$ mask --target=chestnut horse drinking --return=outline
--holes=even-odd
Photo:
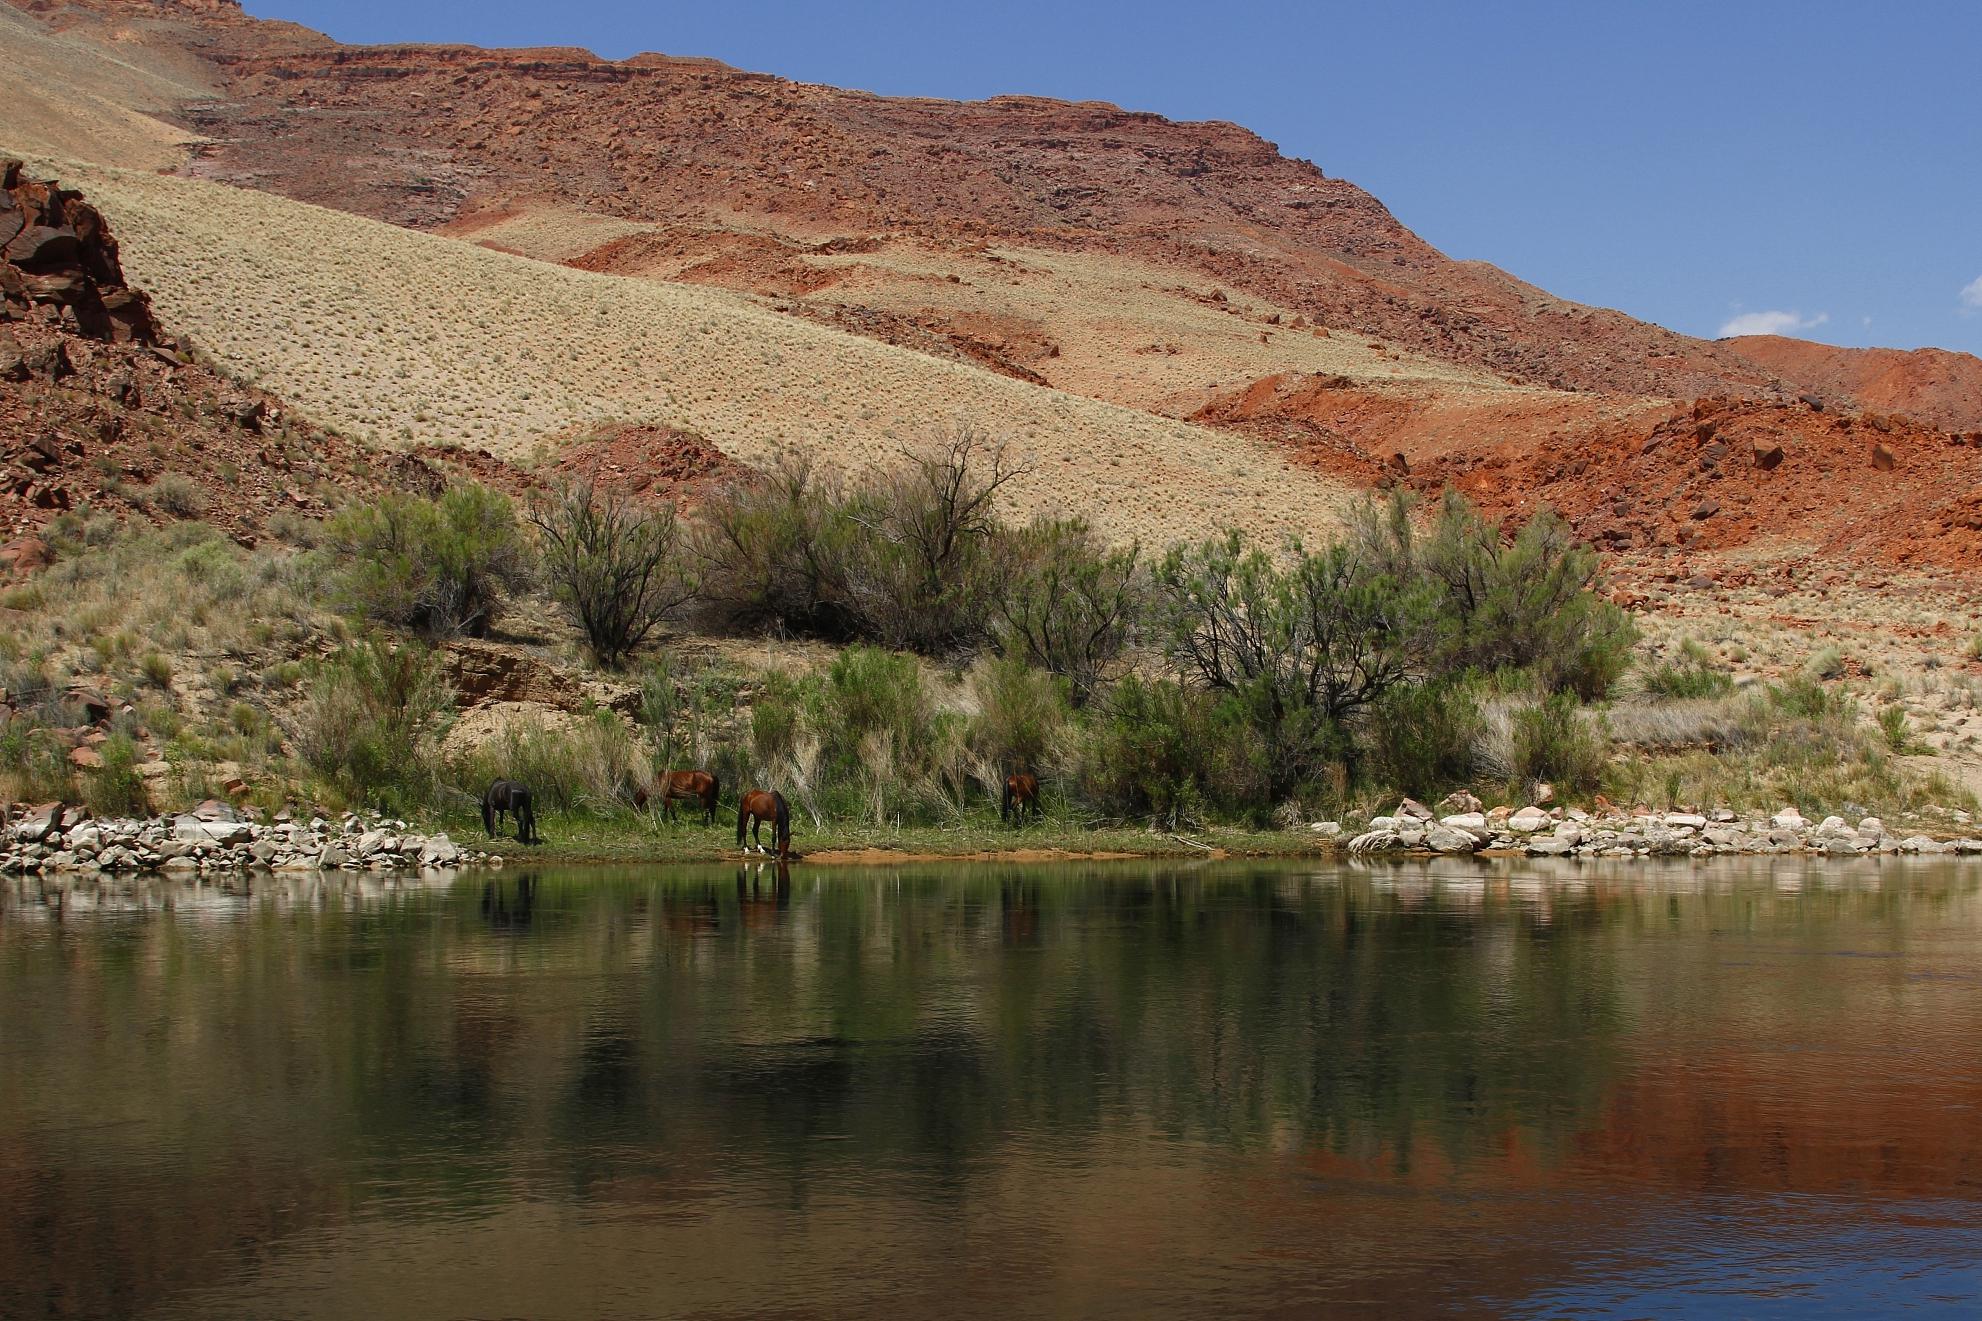
[[[712,825],[717,810],[720,787],[718,777],[708,772],[697,770],[668,771],[659,778],[653,791],[643,788],[635,789],[632,802],[636,810],[644,808],[654,793],[660,797],[664,819],[673,819],[675,815],[675,802],[690,801],[699,803],[705,815],[705,825]]]
[[[1015,816],[1022,822],[1027,812],[1036,820],[1040,818],[1039,785],[1036,775],[1020,772],[1008,776],[1005,781],[1001,809],[1001,820],[1011,821]]]
[[[788,804],[782,795],[774,791],[754,790],[744,794],[740,803],[736,836],[738,849],[744,850],[747,827],[758,853],[765,853],[759,832],[762,823],[773,823],[777,858],[789,858],[790,836],[790,817]]]

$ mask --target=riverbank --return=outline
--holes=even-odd
[[[1417,854],[1446,855],[1482,853],[1534,857],[1626,858],[1660,856],[1751,856],[1804,853],[1843,856],[1883,854],[1982,854],[1982,839],[1968,833],[1975,824],[1971,813],[1956,808],[1930,812],[1938,833],[1930,833],[1916,821],[1907,827],[1890,827],[1880,818],[1862,814],[1854,823],[1834,814],[1814,822],[1789,806],[1765,818],[1721,809],[1710,812],[1612,812],[1594,814],[1575,808],[1476,809],[1438,816],[1422,805],[1406,799],[1395,815],[1375,817],[1345,846],[1351,855]]]
[[[936,860],[1024,863],[1172,858],[1362,858],[1467,855],[1605,859],[1803,854],[1841,856],[1916,854],[1982,855],[1982,839],[1969,812],[1946,808],[1894,827],[1875,817],[1807,819],[1791,807],[1766,818],[1729,812],[1593,813],[1566,807],[1450,812],[1441,817],[1407,799],[1393,815],[1372,817],[1352,833],[1333,821],[1277,832],[1223,827],[1187,833],[1046,821],[1019,827],[995,822],[896,828],[841,826],[797,833],[792,859],[830,865],[887,865]],[[524,846],[511,836],[487,839],[479,819],[451,818],[429,825],[367,813],[262,819],[222,802],[206,802],[189,812],[153,818],[95,818],[81,808],[50,803],[17,816],[0,837],[0,872],[16,874],[442,871],[522,865],[691,864],[760,857],[737,849],[727,824],[551,816],[544,842]]]

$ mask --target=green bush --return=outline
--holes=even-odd
[[[604,668],[616,668],[648,642],[655,630],[671,619],[696,595],[696,584],[686,562],[685,542],[672,504],[645,505],[618,488],[600,488],[588,479],[569,484],[534,505],[529,517],[541,536],[544,569],[553,594],[583,634],[593,659]]]
[[[1138,548],[1107,550],[1084,521],[1042,519],[1011,537],[1000,555],[1009,566],[995,602],[995,637],[1002,651],[1067,680],[1072,705],[1083,706],[1135,638],[1146,610],[1146,586]]]
[[[1428,674],[1512,670],[1528,671],[1548,691],[1571,691],[1588,700],[1602,696],[1627,668],[1637,632],[1627,613],[1598,594],[1600,562],[1594,550],[1576,541],[1572,529],[1551,510],[1541,510],[1507,540],[1460,492],[1448,489],[1430,526],[1422,531],[1413,526],[1409,501],[1402,493],[1364,513],[1355,536],[1362,551],[1400,582],[1426,582],[1436,594],[1435,625],[1426,659]]]
[[[450,488],[436,500],[393,491],[346,507],[328,524],[325,540],[341,561],[340,595],[345,606],[370,619],[411,629],[429,637],[484,636],[500,603],[530,581],[530,558],[509,498],[473,483]]]
[[[1454,787],[1466,786],[1475,776],[1474,751],[1483,729],[1480,702],[1471,684],[1462,680],[1408,685],[1391,690],[1373,709],[1367,723],[1368,769],[1378,783],[1427,801]]]
[[[1095,809],[1114,817],[1145,820],[1174,830],[1199,818],[1205,806],[1212,740],[1210,703],[1203,694],[1169,680],[1148,681],[1130,673],[1102,698],[1080,753],[1079,792]]]
[[[1260,773],[1264,797],[1276,802],[1319,778],[1353,752],[1343,731],[1351,721],[1412,675],[1421,661],[1431,602],[1424,589],[1390,575],[1376,560],[1340,543],[1315,553],[1291,543],[1286,569],[1234,533],[1196,548],[1173,550],[1155,569],[1158,614],[1168,657],[1196,685],[1220,695],[1219,710],[1251,727],[1242,767]]]
[[[150,812],[149,797],[143,780],[136,770],[140,758],[137,746],[128,735],[114,734],[98,748],[103,764],[80,777],[84,800],[92,812],[100,816],[134,816]]]
[[[316,666],[298,713],[297,746],[304,763],[353,802],[374,803],[382,798],[408,806],[430,802],[438,783],[437,746],[454,701],[440,655],[411,641],[396,647],[376,635],[345,647]]]
[[[1516,779],[1523,788],[1546,782],[1567,793],[1586,794],[1598,789],[1610,758],[1609,741],[1600,721],[1588,714],[1570,693],[1553,693],[1534,704],[1513,712],[1512,769]]]
[[[972,748],[993,770],[1001,788],[1002,776],[1019,770],[1041,774],[1050,763],[1062,760],[1070,717],[1068,681],[1034,667],[1015,657],[1009,656],[979,665],[971,677],[980,710],[970,732]]]

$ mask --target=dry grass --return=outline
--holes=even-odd
[[[125,60],[115,47],[101,45],[75,33],[53,33],[10,6],[0,4],[0,59],[5,61],[6,76],[0,79],[0,149],[8,153],[74,157],[145,169],[169,168],[185,158],[185,146],[199,136],[153,117],[183,101],[211,94],[190,70],[180,79],[160,71],[156,53],[147,51],[141,64]]]
[[[699,431],[745,462],[764,462],[783,446],[815,451],[840,470],[858,473],[883,464],[954,417],[967,416],[1011,437],[1033,467],[1011,490],[1012,514],[1077,509],[1114,537],[1160,544],[1235,525],[1267,537],[1297,531],[1312,534],[1339,525],[1348,489],[1292,467],[1255,442],[949,363],[780,315],[738,294],[560,268],[275,197],[201,182],[68,163],[52,163],[114,217],[130,277],[151,290],[166,322],[188,328],[218,359],[333,426],[379,443],[426,441],[477,446],[521,458],[573,427],[612,418],[658,421]]]

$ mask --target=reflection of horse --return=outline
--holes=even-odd
[[[697,770],[665,772],[658,780],[652,792],[644,787],[636,789],[633,796],[635,810],[644,808],[653,796],[659,795],[664,819],[674,819],[676,801],[694,801],[700,804],[705,815],[705,825],[712,825],[718,805],[720,787],[718,777],[708,772]]]
[[[790,870],[787,860],[781,857],[773,864],[740,864],[737,871],[736,890],[741,925],[746,930],[762,927],[775,927],[783,921],[790,904],[791,893]],[[759,896],[766,865],[774,866],[769,900]]]
[[[495,837],[505,812],[514,815],[518,828],[518,841],[527,844],[543,842],[537,831],[530,789],[520,783],[505,779],[498,779],[492,783],[482,799],[481,810],[485,828],[490,837]]]
[[[1009,821],[1017,817],[1021,822],[1028,811],[1036,821],[1041,816],[1038,778],[1030,773],[1020,772],[1008,776],[1005,780],[1001,808],[1001,819]]]
[[[481,915],[489,926],[497,930],[524,931],[530,928],[533,920],[535,881],[529,874],[515,878],[513,882],[484,881],[480,904]]]
[[[759,854],[766,852],[761,842],[760,828],[765,821],[774,824],[774,839],[779,859],[789,858],[790,832],[790,817],[788,804],[782,795],[774,791],[754,790],[743,795],[740,804],[736,835],[738,849],[745,848],[746,828]]]

